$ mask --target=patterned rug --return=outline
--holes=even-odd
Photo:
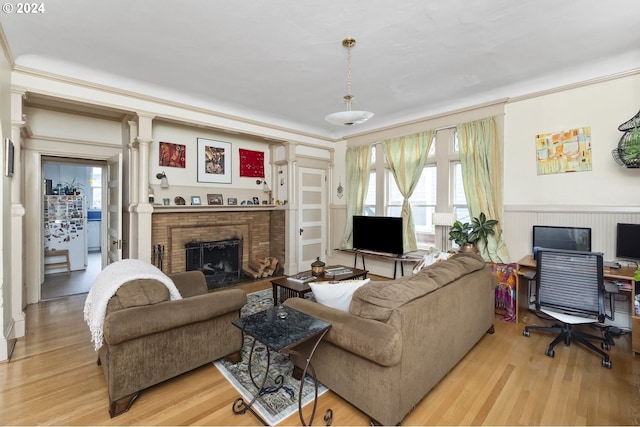
[[[265,389],[277,388],[275,380],[280,374],[285,379],[281,388],[274,393],[266,393],[257,399],[252,407],[270,425],[276,425],[286,418],[298,411],[298,398],[300,382],[292,377],[293,365],[288,356],[275,353],[271,353],[271,362]],[[221,359],[214,362],[215,366],[236,389],[248,404],[257,391],[248,374],[248,361],[253,338],[245,336],[242,352],[242,360],[236,364],[231,364],[227,359]],[[262,290],[247,295],[247,303],[240,312],[243,317],[273,306],[272,289]],[[266,347],[257,342],[254,350],[252,371],[258,385],[262,380],[266,366]],[[305,379],[302,401],[303,406],[313,401],[314,395],[314,387],[313,382],[308,375]],[[318,384],[318,397],[328,390],[324,385]],[[247,412],[244,416],[253,416]]]

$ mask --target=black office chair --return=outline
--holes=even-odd
[[[602,367],[612,368],[611,362],[608,354],[594,345],[591,341],[600,341],[602,350],[610,350],[610,340],[585,333],[573,328],[576,325],[592,323],[604,323],[605,317],[603,267],[603,257],[601,253],[563,250],[539,249],[537,256],[536,285],[536,310],[554,318],[563,324],[550,327],[526,326],[522,335],[530,337],[530,330],[540,330],[559,334],[550,344],[545,353],[549,357],[555,357],[554,346],[563,340],[568,347],[573,340],[602,355]]]

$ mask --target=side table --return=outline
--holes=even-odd
[[[318,392],[318,384],[311,360],[318,345],[331,328],[331,324],[286,306],[279,305],[256,313],[252,315],[234,320],[232,324],[254,339],[251,347],[248,366],[249,376],[256,389],[256,393],[250,402],[246,402],[241,396],[233,402],[232,409],[235,414],[243,414],[248,410],[265,425],[268,425],[252,407],[261,394],[275,392],[283,382],[278,376],[275,381],[277,388],[265,387],[270,365],[270,352],[274,351],[282,354],[300,354],[294,349],[297,345],[310,340],[314,340],[314,344],[310,353],[306,358],[306,364],[300,382],[298,405],[298,412],[302,425],[311,425],[316,412]],[[267,348],[267,365],[264,377],[260,383],[253,377],[252,368],[252,360],[256,341],[264,344]],[[315,392],[312,413],[307,424],[303,416],[301,399],[304,383],[304,376],[309,372],[314,382]],[[329,408],[323,416],[327,426],[331,424],[333,413]]]

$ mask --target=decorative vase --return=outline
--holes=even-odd
[[[321,261],[320,260],[318,256],[316,261],[315,261],[311,264],[312,270],[312,275],[315,276],[319,276],[323,274],[324,272],[325,263]]]
[[[475,244],[469,243],[462,245],[460,249],[460,252],[467,253],[478,253],[477,246],[476,248]]]

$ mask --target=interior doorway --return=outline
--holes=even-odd
[[[44,257],[44,280],[41,285],[41,300],[50,299],[88,292],[95,278],[102,268],[103,235],[102,216],[105,195],[103,189],[103,179],[106,163],[78,159],[42,158],[42,170],[44,197],[42,217],[43,233],[42,252],[49,255]]]

